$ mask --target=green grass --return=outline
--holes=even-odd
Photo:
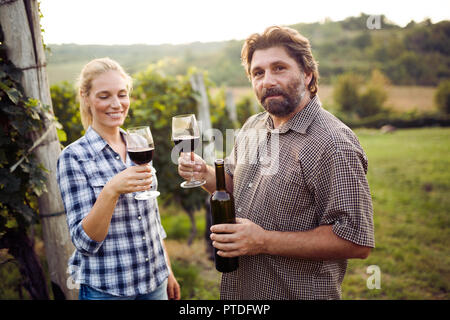
[[[347,274],[343,284],[343,299],[449,299],[450,279],[450,251],[448,247],[450,239],[450,169],[450,128],[420,129],[398,130],[391,134],[381,134],[375,130],[357,130],[356,132],[369,158],[369,167],[368,178],[373,198],[376,247],[367,260],[350,260]],[[369,276],[366,272],[368,265],[378,265],[381,271],[381,289],[368,289],[365,282]]]
[[[161,213],[161,222],[167,234],[167,238],[172,240],[174,239],[179,240],[184,239],[188,239],[190,235],[191,229],[191,222],[187,214],[184,210],[173,205],[168,206],[160,209]],[[196,228],[197,230],[195,238],[198,239],[203,238],[205,230],[206,223],[204,210],[201,210],[194,213]]]

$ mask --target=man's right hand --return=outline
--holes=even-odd
[[[206,180],[208,172],[206,162],[198,155],[194,153],[183,153],[183,151],[178,159],[178,172],[180,176],[186,180],[190,180],[193,176],[197,180]]]

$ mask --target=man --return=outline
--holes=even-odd
[[[293,29],[275,26],[269,28],[262,34],[253,34],[246,41],[242,50],[242,61],[258,99],[266,111],[249,118],[238,135],[232,152],[227,159],[226,174],[227,189],[234,194],[237,223],[211,226],[213,245],[223,257],[239,257],[239,267],[237,271],[222,274],[221,299],[339,299],[341,295],[341,285],[349,258],[366,258],[374,246],[373,213],[370,191],[365,175],[367,171],[367,158],[354,133],[340,121],[322,108],[318,95],[318,68],[311,52],[309,41]],[[193,173],[196,178],[206,179],[205,189],[212,193],[215,188],[215,171],[198,156],[194,167],[184,155],[179,160],[179,174],[187,180]],[[265,130],[265,135],[258,134],[259,140],[247,132]],[[267,170],[267,157],[276,161],[271,161],[271,169]],[[257,161],[247,161],[256,157]]]

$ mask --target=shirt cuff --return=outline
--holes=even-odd
[[[87,235],[82,226],[82,223],[80,222],[77,227],[73,238],[73,242],[78,251],[79,251],[83,254],[88,256],[96,254],[98,250],[99,250],[103,243],[103,241],[99,242],[93,240]]]
[[[350,226],[347,225],[346,221],[337,220],[332,227],[332,231],[339,237],[356,244],[359,245],[374,248],[375,246],[375,242],[373,237],[370,232],[362,230],[356,230]]]

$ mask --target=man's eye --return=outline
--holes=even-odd
[[[262,75],[264,73],[261,71],[256,71],[254,72],[253,73],[253,77],[258,77]]]

